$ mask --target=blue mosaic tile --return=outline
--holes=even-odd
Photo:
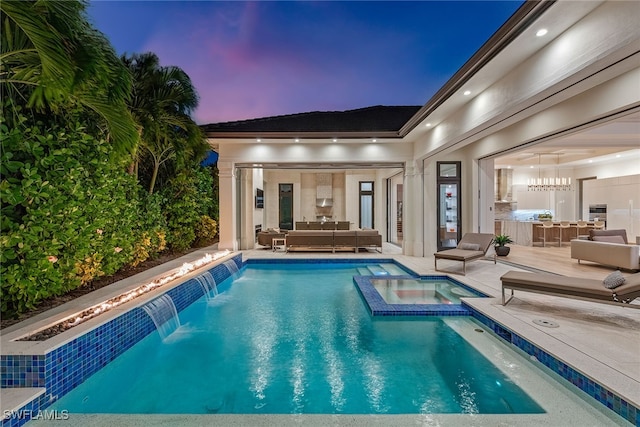
[[[374,316],[468,316],[471,314],[464,304],[388,304],[382,297],[372,284],[371,280],[375,276],[354,276],[353,281],[369,309],[370,314]],[[385,279],[413,279],[416,277],[404,276],[385,276]],[[447,276],[430,276],[430,278],[440,280]],[[465,289],[469,289],[465,285]]]
[[[564,379],[578,388],[594,399],[636,426],[640,426],[640,411],[632,404],[626,401],[612,391],[595,382],[586,376],[542,349],[508,329],[507,327],[496,322],[469,306],[472,316],[489,328],[498,336],[531,356],[548,368],[559,375]]]
[[[290,259],[276,258],[268,258],[266,259],[249,259],[245,262],[247,265],[258,264],[370,264],[391,263],[395,264],[399,267],[403,268],[405,267],[397,263],[393,259],[381,258],[374,259],[370,258],[361,259],[353,258],[334,258],[322,259],[318,258],[310,259],[294,258]]]
[[[156,329],[151,319],[142,308],[135,308],[60,347],[55,349],[43,356],[23,356],[1,355],[0,360],[1,387],[46,387],[46,395],[38,408],[43,409],[67,393],[134,345]],[[178,313],[204,295],[203,290],[195,279],[191,279],[166,292],[173,300]],[[224,264],[220,264],[207,271],[213,275],[217,283],[221,283],[232,275]],[[242,268],[242,258],[240,253],[231,259],[238,269]],[[15,418],[7,420],[8,423],[27,422]]]
[[[37,398],[11,413],[7,414],[8,413],[3,414],[1,427],[18,427],[23,425],[32,419],[38,417],[39,411],[48,405],[46,396],[43,394]]]
[[[0,358],[0,378],[2,388],[23,387],[44,387],[45,363],[45,357],[41,355],[17,355],[13,356],[3,355]]]

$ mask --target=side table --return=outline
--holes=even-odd
[[[278,237],[272,239],[272,251],[276,252],[276,248],[283,247],[281,248],[286,249],[286,237]]]

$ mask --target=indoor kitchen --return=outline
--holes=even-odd
[[[516,245],[533,246],[568,245],[571,239],[585,238],[591,228],[610,229],[625,229],[630,242],[640,244],[640,144],[640,124],[637,114],[619,119],[585,131],[527,148],[495,159],[495,233],[509,235]]]

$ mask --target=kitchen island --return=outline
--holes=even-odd
[[[514,244],[525,246],[532,246],[536,243],[542,244],[543,235],[542,222],[534,220],[530,221],[496,220],[495,233],[508,235],[513,240]],[[552,241],[558,238],[560,233],[562,233],[562,243],[568,243],[572,239],[577,238],[578,234],[588,234],[588,230],[594,229],[594,221],[588,221],[586,229],[578,229],[577,225],[577,221],[569,221],[569,228],[560,228],[560,221],[553,221],[554,228],[551,231],[551,235],[547,234],[547,242]]]

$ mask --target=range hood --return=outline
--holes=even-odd
[[[317,198],[316,201],[316,207],[332,207],[333,203],[333,200],[329,198]]]
[[[332,174],[328,173],[317,173],[316,176],[316,207],[330,207],[333,205],[332,194]]]
[[[512,202],[512,191],[513,169],[508,169],[503,168],[495,170],[495,182],[494,186],[495,194],[495,202]]]

